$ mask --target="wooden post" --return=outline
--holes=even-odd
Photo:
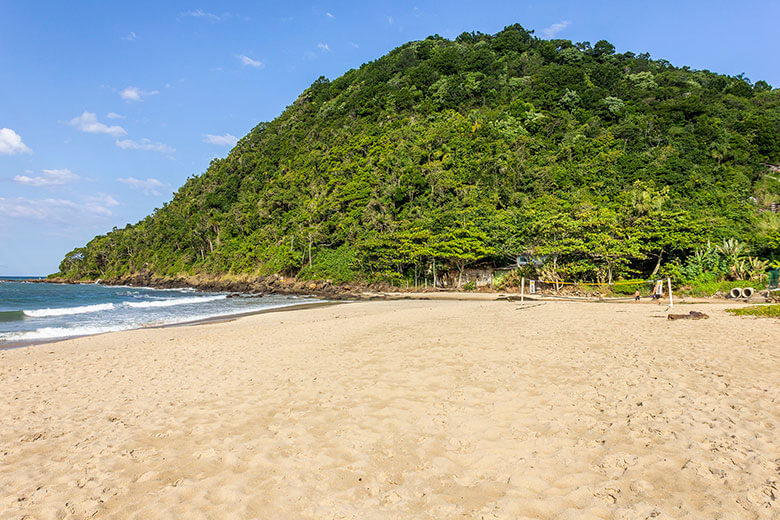
[[[667,278],[669,295],[670,308],[674,306],[673,299],[671,282],[671,278]]]
[[[524,293],[525,283],[525,279],[523,276],[521,279],[521,303],[524,303]]]

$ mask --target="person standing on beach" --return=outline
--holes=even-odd
[[[640,300],[640,290],[637,288],[635,291],[634,296],[635,302],[639,302]]]
[[[662,295],[663,297],[663,280],[658,280],[654,288],[653,295],[653,299],[657,300],[657,302],[660,306]]]

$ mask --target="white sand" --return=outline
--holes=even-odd
[[[227,323],[116,333],[0,352],[0,519],[94,518],[229,519],[233,518],[392,519],[441,518],[513,519],[780,518],[780,322],[727,316],[722,305],[678,306],[677,311],[699,310],[710,313],[710,320],[670,322],[662,318],[664,306],[639,304],[525,303],[474,301],[399,301],[361,303],[254,316]]]

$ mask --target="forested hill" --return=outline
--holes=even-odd
[[[676,266],[708,242],[736,238],[764,258],[780,252],[780,219],[764,208],[780,200],[780,175],[771,173],[767,165],[780,163],[780,91],[765,83],[681,67],[641,54],[617,54],[610,42],[574,43],[567,40],[543,40],[515,24],[494,35],[467,32],[452,41],[437,36],[409,43],[334,80],[320,78],[275,120],[257,125],[224,159],[214,159],[205,173],[189,178],[171,201],[140,222],[98,237],[67,255],[60,265],[61,275],[73,279],[108,278],[143,272],[163,276],[187,273],[280,273],[304,279],[375,281],[396,280],[437,269],[458,268],[471,264],[508,265],[521,253],[549,254],[547,269],[561,277],[592,280],[644,275]]]

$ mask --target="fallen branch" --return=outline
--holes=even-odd
[[[669,314],[667,317],[668,320],[674,320],[689,319],[694,320],[703,319],[707,319],[710,317],[706,314],[701,312],[695,311],[690,311],[689,314]]]

